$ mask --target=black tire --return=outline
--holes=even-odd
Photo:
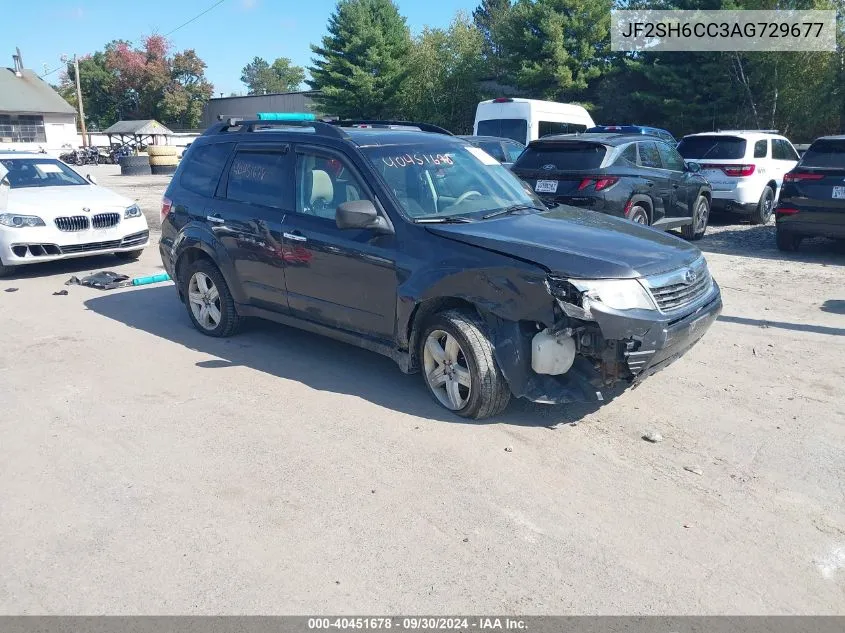
[[[140,257],[143,252],[143,249],[136,249],[138,250],[115,252],[114,254],[117,258],[126,261],[132,261],[136,260]]]
[[[150,170],[152,175],[170,175],[174,174],[177,168],[177,165],[151,165]]]
[[[710,204],[708,200],[705,196],[699,196],[693,207],[693,223],[683,226],[681,230],[682,236],[689,241],[696,241],[702,239],[706,231],[708,225],[710,212]]]
[[[120,158],[119,162],[121,169],[121,175],[151,175],[151,171],[148,156],[127,156]]]
[[[466,404],[459,409],[449,409],[459,416],[474,419],[482,419],[498,414],[506,408],[511,396],[509,387],[495,360],[492,346],[486,334],[486,330],[479,316],[466,311],[450,310],[435,315],[426,323],[419,341],[418,351],[424,382],[429,393],[442,407],[449,408],[442,403],[427,380],[424,360],[425,346],[430,334],[438,330],[446,333],[457,341],[470,374],[470,391]]]
[[[225,280],[216,265],[206,259],[199,259],[187,265],[182,276],[183,294],[188,314],[195,328],[202,333],[209,336],[222,338],[231,336],[237,332],[241,325],[242,320],[235,307],[234,301]],[[202,273],[211,279],[218,292],[219,300],[220,320],[216,327],[209,329],[200,324],[194,314],[189,297],[189,291],[191,280],[196,273]]]
[[[774,191],[770,186],[766,186],[763,191],[759,202],[750,217],[751,224],[758,225],[766,224],[772,216],[775,204],[775,196]]]
[[[776,244],[778,249],[782,251],[793,252],[797,250],[802,239],[801,237],[783,230],[778,229],[776,232]]]
[[[0,278],[8,276],[15,270],[16,266],[7,266],[2,263],[2,260],[0,260]]]
[[[647,210],[641,204],[635,204],[630,209],[626,217],[632,222],[648,226],[650,224]]]

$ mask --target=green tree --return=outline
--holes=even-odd
[[[107,66],[105,53],[101,51],[85,57],[79,61],[80,71],[80,82],[84,100],[86,127],[91,130],[103,129],[118,120],[117,103],[114,94],[116,79],[114,75]],[[64,99],[77,108],[77,98],[75,82],[75,69],[73,63],[68,63],[66,71],[62,76],[58,91]]]
[[[490,77],[497,78],[501,77],[504,71],[502,48],[501,50],[499,29],[507,16],[511,6],[511,0],[482,0],[480,5],[472,13],[473,22],[480,32],[483,38],[483,57],[486,63],[487,73]]]
[[[609,33],[611,0],[517,0],[497,30],[508,76],[511,82],[532,97],[550,99],[570,99],[586,89],[590,81],[600,76],[609,64]]]
[[[314,54],[310,86],[322,92],[316,101],[323,112],[347,118],[392,118],[399,112],[401,100],[400,90],[407,73],[405,68],[411,45],[410,34],[404,18],[391,0],[339,0],[328,24],[328,34],[322,38],[321,45],[311,45]]]
[[[249,95],[289,92],[296,91],[305,80],[305,72],[303,68],[293,64],[289,58],[277,58],[271,66],[264,58],[256,57],[242,69],[241,81],[247,86]]]
[[[433,123],[457,133],[471,133],[475,107],[482,97],[479,83],[485,71],[485,65],[482,55],[484,40],[483,34],[465,14],[458,13],[447,30],[426,28],[414,41],[408,61],[408,75],[403,90],[403,114],[405,118]]]

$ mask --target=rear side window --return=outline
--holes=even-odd
[[[776,160],[798,161],[799,157],[788,141],[781,139],[772,139],[772,146],[773,144],[772,157]]]
[[[559,134],[567,134],[579,132],[583,132],[587,129],[586,125],[582,125],[564,122],[560,122],[538,121],[538,137],[541,138],[548,135]]]
[[[289,183],[289,170],[285,169],[286,154],[279,152],[238,151],[230,168],[226,196],[230,200],[269,207],[282,208],[284,204],[285,190]]]
[[[813,143],[803,156],[801,160],[801,166],[808,167],[833,168],[845,169],[845,139],[822,139]]]
[[[652,168],[663,168],[663,166],[657,144],[652,142],[639,143],[640,166]]]
[[[768,141],[764,139],[756,142],[754,146],[754,151],[753,158],[766,158],[768,154]]]
[[[191,149],[181,175],[180,180],[181,186],[188,190],[206,197],[213,197],[224,166],[234,144],[230,143],[218,143],[196,146]]]
[[[600,144],[572,142],[573,143],[558,143],[529,147],[524,151],[515,165],[516,169],[534,170],[580,171],[600,168],[608,148]]]
[[[636,144],[632,143],[623,150],[616,162],[617,165],[632,166],[637,166],[637,155]]]
[[[742,159],[746,152],[746,140],[739,137],[717,135],[688,137],[683,139],[678,146],[678,152],[686,159]]]
[[[478,146],[494,158],[500,162],[507,162],[500,143],[495,141],[478,141]]]

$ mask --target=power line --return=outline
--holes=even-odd
[[[190,24],[211,11],[225,2],[227,0],[218,0],[216,2],[184,23],[178,26],[164,35],[163,37],[168,37],[177,31]],[[66,67],[66,64],[63,64],[39,76],[42,79],[56,72],[61,69]],[[140,39],[134,41],[134,43],[140,42]]]

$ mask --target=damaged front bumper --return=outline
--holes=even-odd
[[[510,322],[488,315],[488,326],[498,363],[515,396],[543,403],[558,404],[578,402],[596,402],[607,400],[619,391],[635,385],[678,359],[700,340],[721,312],[722,303],[719,285],[713,280],[710,290],[693,304],[678,312],[664,313],[657,310],[614,310],[597,303],[590,304],[589,319],[579,319],[563,315],[552,329],[575,339],[578,348],[575,359],[568,372],[558,375],[538,374],[532,370],[531,342],[537,334],[537,324]]]

